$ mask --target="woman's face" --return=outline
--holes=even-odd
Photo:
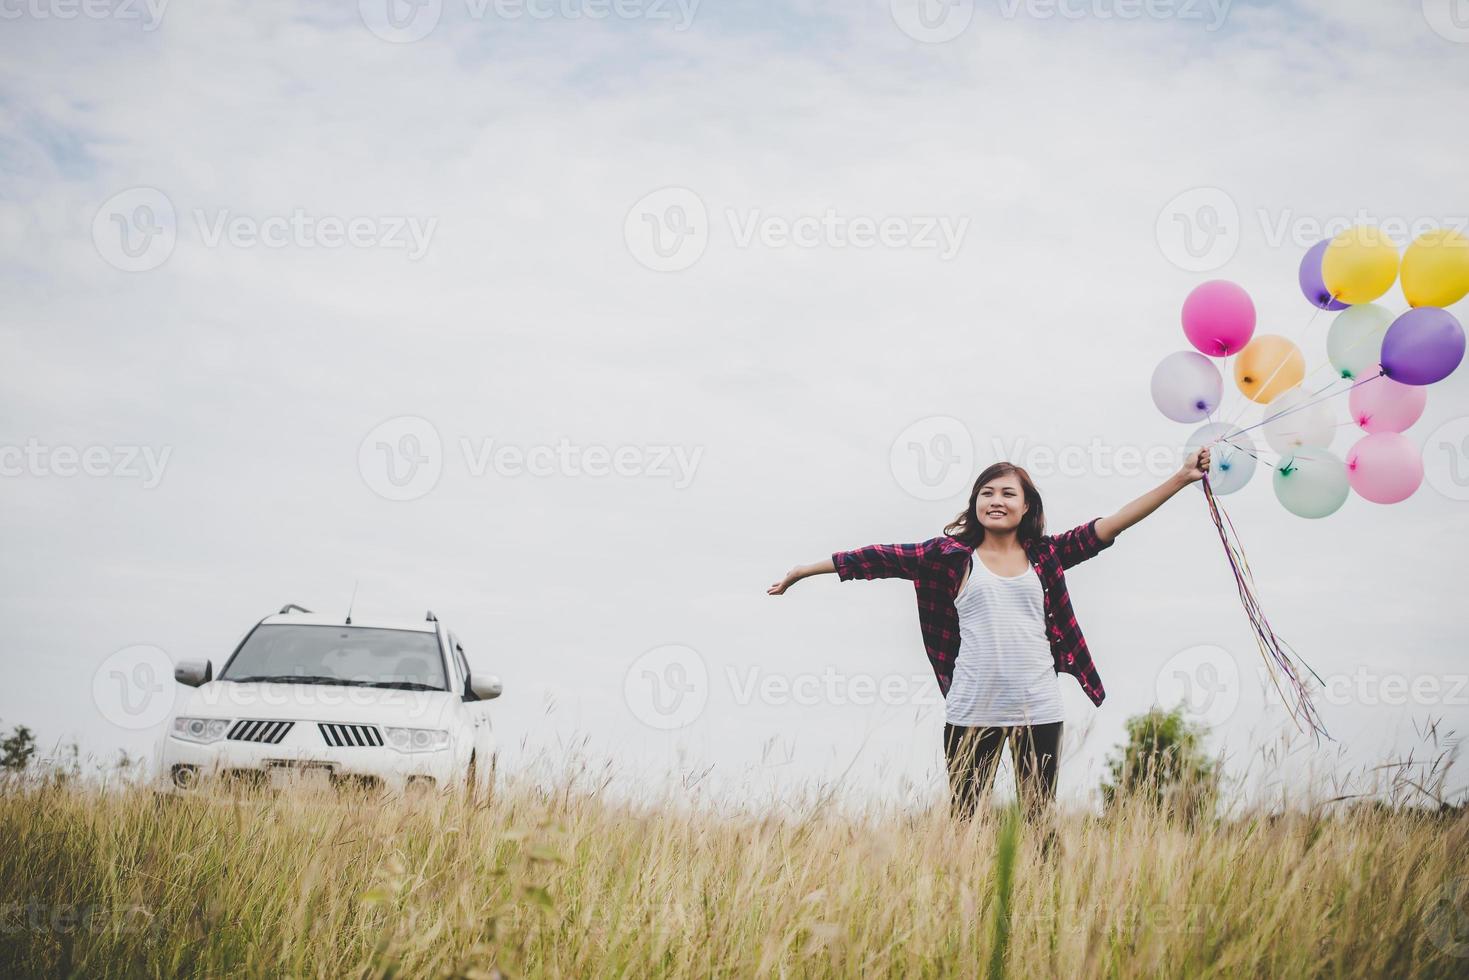
[[[980,523],[986,530],[1006,531],[1016,529],[1028,508],[1019,478],[1012,473],[997,478],[981,486],[975,505]]]

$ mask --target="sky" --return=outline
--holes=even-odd
[[[911,585],[812,578],[776,599],[764,591],[789,568],[865,544],[930,539],[963,507],[972,478],[997,458],[1025,464],[1040,485],[1052,534],[1110,513],[1167,479],[1195,425],[1165,419],[1149,397],[1153,367],[1186,346],[1179,309],[1193,287],[1224,277],[1250,291],[1263,332],[1289,337],[1318,368],[1333,314],[1312,312],[1295,278],[1307,248],[1357,222],[1399,237],[1469,223],[1462,107],[1469,102],[1469,4],[1456,0],[1255,3],[1196,0],[901,0],[774,3],[674,0],[365,0],[341,3],[0,0],[0,326],[5,342],[0,408],[2,566],[0,728],[28,724],[47,748],[74,739],[87,754],[150,753],[173,701],[168,664],[208,656],[218,667],[251,625],[288,602],[382,617],[437,615],[463,638],[472,667],[501,676],[506,693],[489,706],[507,770],[596,761],[628,792],[673,784],[721,800],[784,801],[821,787],[864,801],[939,799],[943,705],[924,656]],[[1401,504],[1351,497],[1328,518],[1300,519],[1275,499],[1268,465],[1221,502],[1238,532],[1271,624],[1325,681],[1315,703],[1334,742],[1302,736],[1267,676],[1199,486],[1188,487],[1066,579],[1108,698],[1096,708],[1067,675],[1060,798],[1087,807],[1129,716],[1181,700],[1244,795],[1281,799],[1383,763],[1453,751],[1469,720],[1463,589],[1469,502],[1469,382],[1463,369],[1436,385],[1408,436],[1424,453],[1424,484]],[[1253,426],[1263,411],[1232,388],[1227,369],[1222,417]],[[1331,452],[1344,456],[1359,436],[1342,395]],[[1397,286],[1378,302],[1396,316],[1408,307]]]

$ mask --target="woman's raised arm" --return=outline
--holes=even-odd
[[[1124,530],[1145,518],[1185,486],[1202,479],[1210,464],[1210,449],[1206,446],[1193,452],[1178,471],[1157,487],[1129,502],[1112,515],[1102,518],[1096,522],[1095,529],[1097,536],[1104,545],[1109,544]]]

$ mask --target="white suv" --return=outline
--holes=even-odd
[[[209,660],[180,662],[175,669],[175,680],[193,689],[180,699],[159,744],[159,771],[171,790],[188,791],[210,776],[258,785],[311,784],[404,790],[466,788],[475,798],[492,786],[495,743],[485,701],[498,697],[503,689],[497,676],[471,674],[460,641],[430,614],[420,622],[356,622],[315,614],[293,603],[261,621],[248,633],[215,677]]]

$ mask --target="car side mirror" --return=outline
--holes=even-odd
[[[499,697],[503,691],[503,686],[498,676],[490,674],[482,675],[471,674],[468,686],[475,700],[491,700]]]
[[[201,660],[185,660],[176,664],[174,671],[175,680],[181,684],[192,687],[198,687],[212,680],[212,664],[209,659]]]

